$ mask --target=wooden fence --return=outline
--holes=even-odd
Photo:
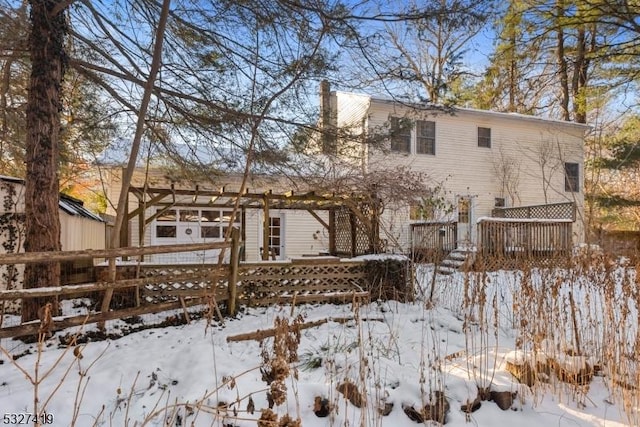
[[[572,251],[572,220],[518,219],[493,219],[487,218],[479,220],[478,227],[478,255],[486,259],[492,258],[509,259],[519,259],[570,258]]]
[[[178,309],[182,309],[188,321],[187,307],[212,301],[225,304],[228,313],[235,314],[238,304],[253,305],[268,305],[278,302],[319,302],[368,297],[364,263],[356,261],[341,261],[336,258],[304,259],[287,262],[272,262],[243,264],[239,262],[239,235],[235,232],[231,241],[201,244],[154,246],[142,248],[127,248],[65,252],[56,252],[0,255],[0,265],[13,265],[43,262],[62,262],[80,259],[108,259],[108,265],[96,268],[97,280],[91,283],[31,289],[18,289],[0,290],[0,304],[38,297],[54,297],[60,299],[69,299],[98,294],[102,300],[99,310],[83,315],[53,318],[52,331],[96,322],[103,328],[105,321]],[[210,249],[231,250],[230,263],[221,265],[209,264],[152,265],[132,262],[116,265],[116,257],[132,257],[163,253],[212,250]],[[38,334],[41,326],[38,320],[0,328],[0,338]]]
[[[347,298],[368,296],[366,278],[363,261],[342,261],[336,257],[294,259],[290,261],[266,261],[254,263],[240,263],[237,267],[236,293],[231,296],[227,265],[221,267],[199,264],[146,264],[138,266],[123,266],[118,268],[118,278],[129,280],[136,275],[149,280],[140,286],[140,297],[142,304],[155,304],[175,301],[182,297],[199,297],[214,294],[218,303],[229,303],[231,298],[235,298],[234,305],[267,306],[275,303],[300,302],[320,302]],[[106,274],[106,267],[98,267],[98,275]],[[130,305],[132,299],[132,295],[124,295]]]
[[[239,303],[251,306],[258,305],[267,306],[274,303],[289,302],[296,302],[307,303],[329,301],[343,301],[355,298],[369,297],[364,261],[341,261],[337,258],[318,258],[309,260],[297,259],[287,262],[255,263],[242,263],[239,268],[239,278],[240,284],[238,294]]]
[[[53,318],[51,330],[96,323],[103,327],[105,321],[181,308],[186,312],[188,306],[201,304],[203,299],[201,289],[194,289],[194,295],[182,294],[170,301],[153,304],[147,304],[141,299],[142,291],[146,287],[168,282],[199,283],[210,279],[210,275],[225,276],[230,284],[237,278],[238,252],[238,236],[235,232],[232,242],[172,245],[96,250],[7,254],[0,255],[0,265],[16,265],[47,262],[64,262],[89,259],[108,259],[108,268],[96,282],[82,284],[25,289],[10,289],[0,290],[0,302],[3,307],[8,303],[28,298],[49,297],[60,299],[72,299],[82,296],[100,294],[102,302],[99,310],[88,314]],[[116,258],[125,257],[136,257],[153,254],[214,250],[231,250],[232,263],[218,267],[212,266],[208,269],[195,272],[183,272],[167,275],[128,277],[117,270]],[[0,328],[0,338],[38,334],[40,327],[40,321],[37,320]],[[126,293],[132,297],[130,306],[112,309],[112,300],[114,293]],[[237,286],[228,286],[228,293],[233,293]],[[229,309],[233,313],[236,308],[230,304]],[[236,301],[235,295],[231,295],[231,300]],[[123,268],[132,268],[131,264]]]

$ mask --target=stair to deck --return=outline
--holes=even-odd
[[[472,249],[462,248],[454,250],[448,254],[446,258],[437,266],[436,271],[438,274],[445,275],[449,275],[470,268],[474,260],[475,253]]]

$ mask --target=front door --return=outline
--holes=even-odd
[[[473,231],[473,198],[470,196],[458,196],[457,203],[457,245],[460,249],[474,244]]]

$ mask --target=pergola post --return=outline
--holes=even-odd
[[[350,258],[356,257],[357,252],[357,222],[356,217],[353,211],[349,210],[350,237],[351,246],[350,251]]]
[[[145,220],[144,215],[145,217],[146,208],[145,204],[143,200],[144,194],[141,196],[143,197],[138,199],[138,205],[139,209],[138,218],[138,246],[140,247],[144,246],[144,237],[146,225],[145,224]],[[144,255],[141,255],[140,261],[144,261]]]
[[[336,241],[336,210],[337,209],[333,208],[329,210],[329,230],[328,228],[329,236],[329,251],[330,255],[334,256],[337,254]]]
[[[262,255],[261,257],[263,261],[269,260],[270,221],[269,212],[269,198],[265,195],[263,199],[263,240]]]
[[[120,243],[120,247],[128,247],[129,245],[129,222],[125,216],[125,220],[123,222],[121,227],[119,239]],[[129,200],[129,193],[128,191],[125,199],[125,203],[127,207],[127,211],[128,210]]]

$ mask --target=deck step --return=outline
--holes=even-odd
[[[469,267],[473,262],[475,252],[467,249],[455,249],[447,255],[447,256],[436,268],[436,273],[443,275],[450,275],[456,272],[463,271]]]

